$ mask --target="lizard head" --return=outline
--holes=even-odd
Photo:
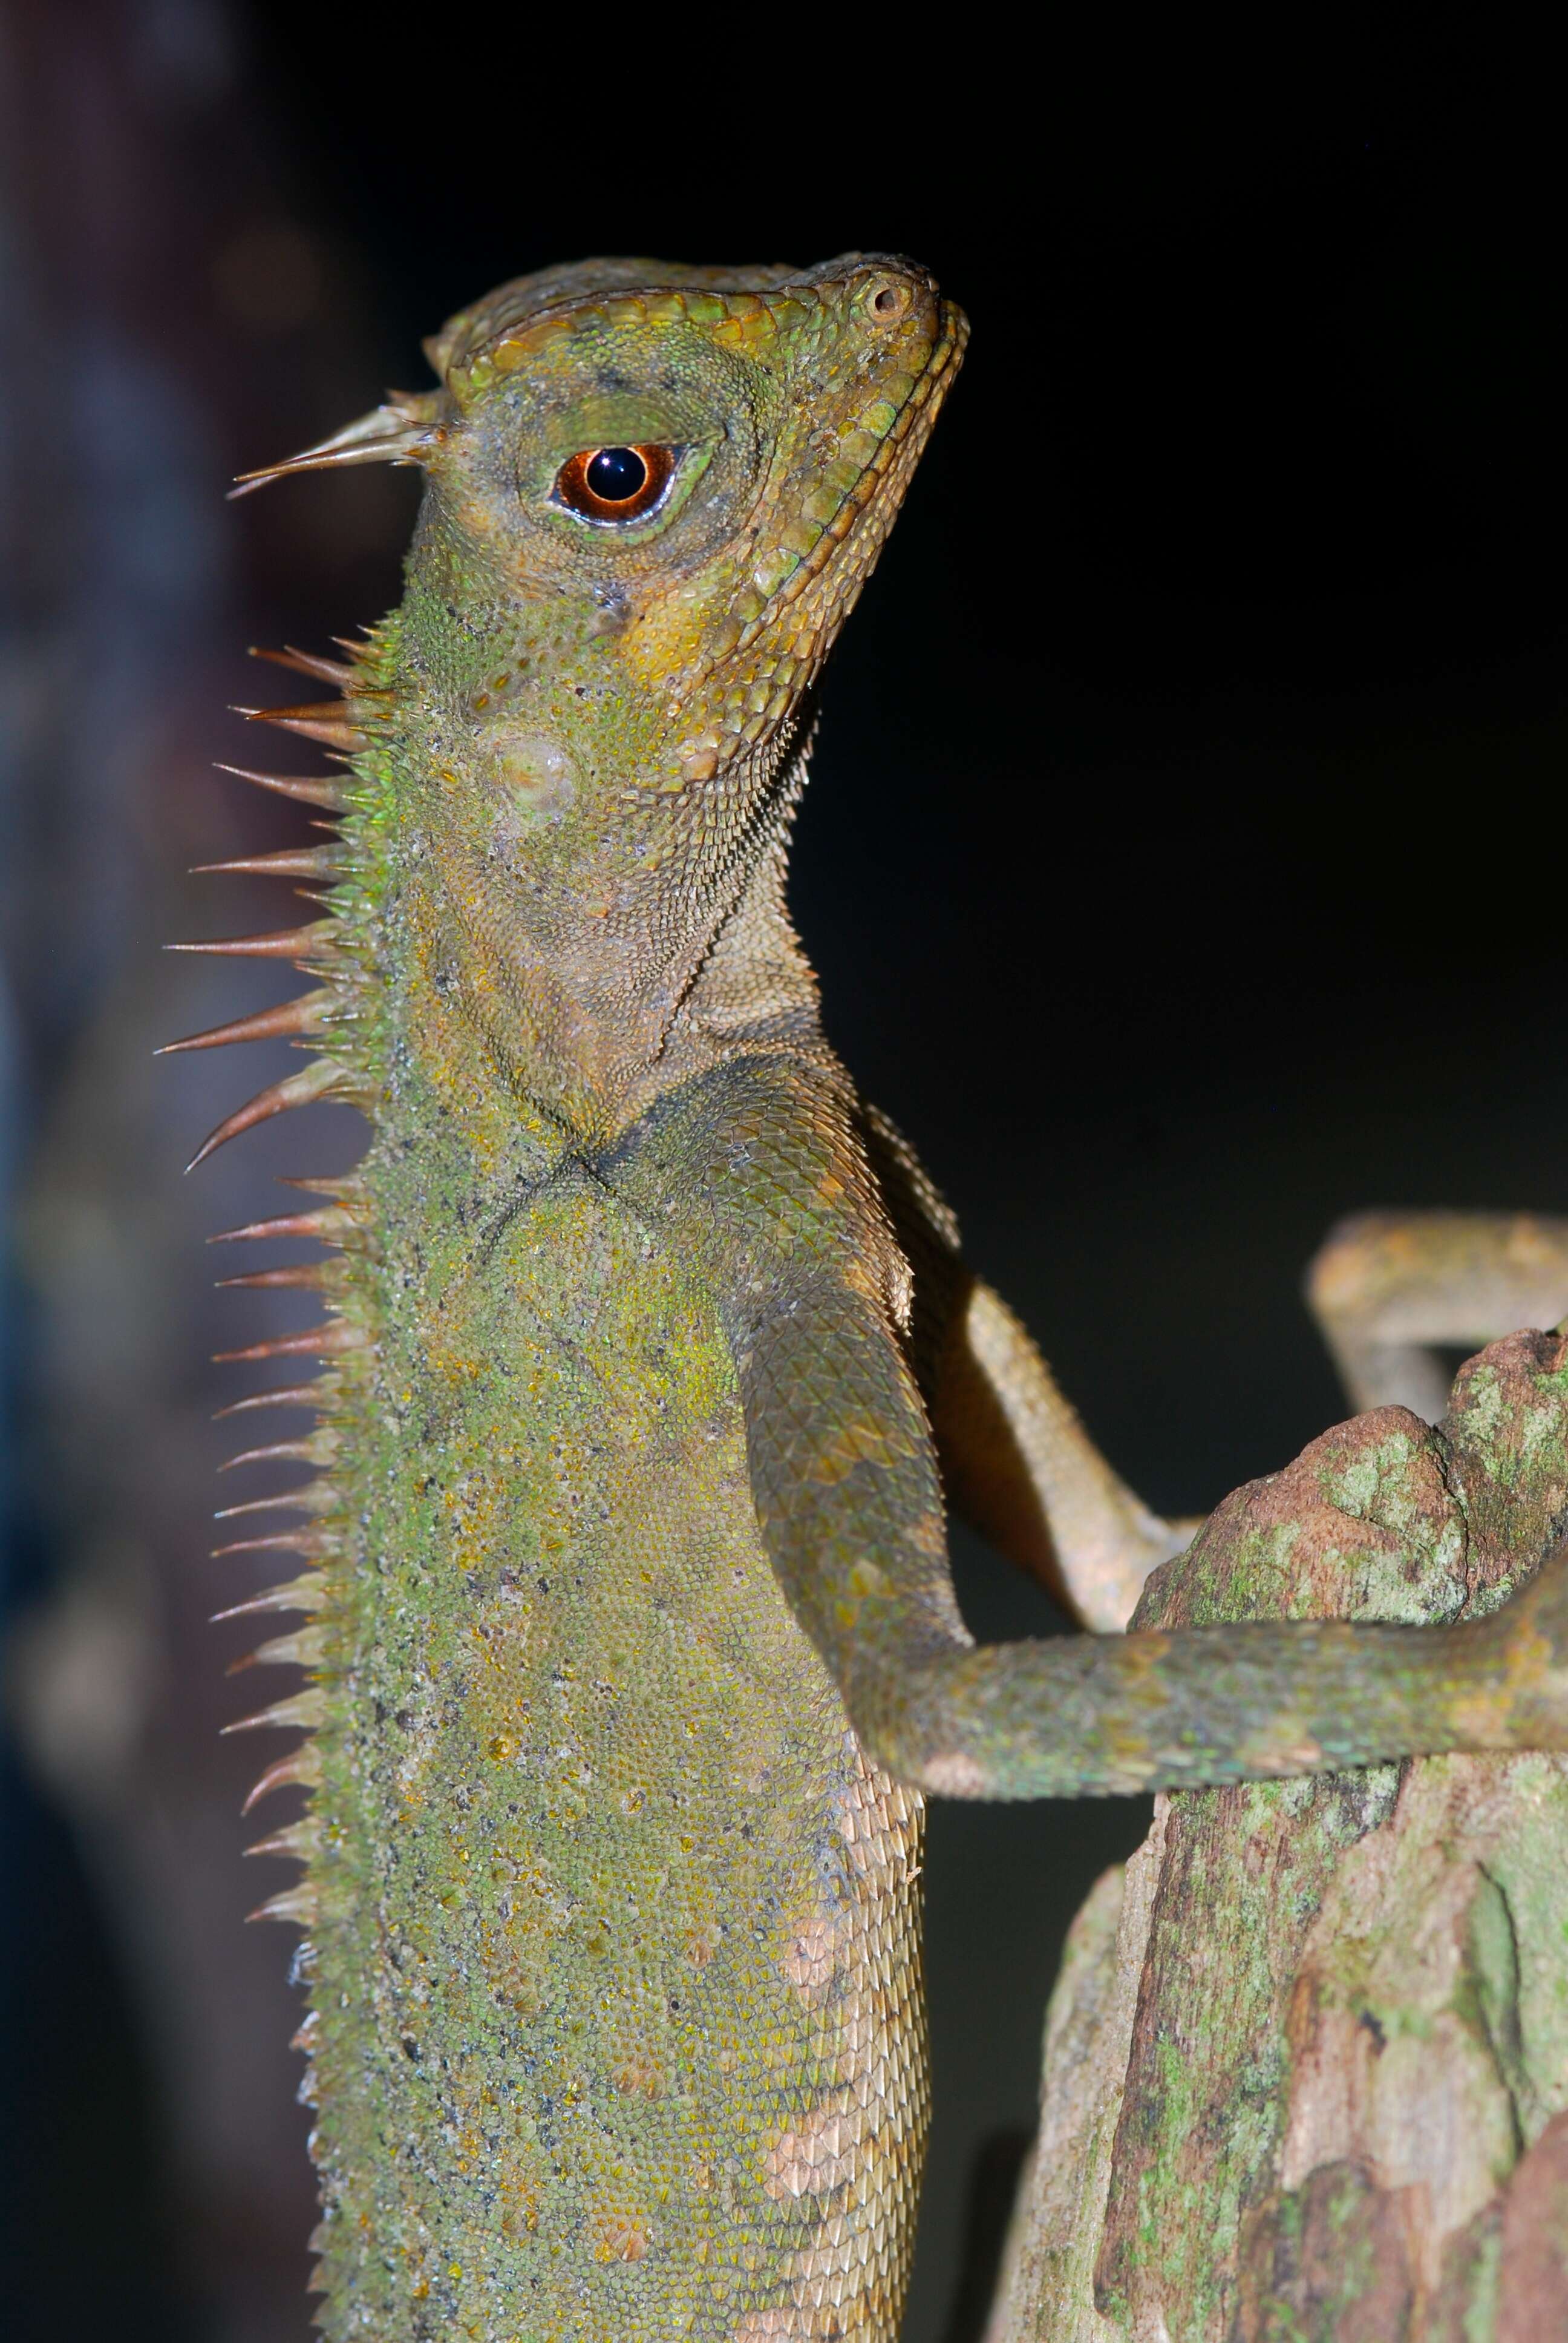
[[[441,609],[487,615],[471,662],[456,641],[439,645],[444,684],[483,732],[553,744],[568,763],[673,793],[785,734],[880,550],[960,357],[968,326],[922,267],[901,258],[853,254],[813,268],[696,269],[642,260],[596,261],[517,279],[454,317],[426,347],[443,388],[393,403],[278,470],[383,458],[422,464],[429,485],[410,566],[410,589],[427,591],[437,635]]]
[[[658,1084],[769,1018],[814,1018],[815,990],[781,907],[781,847],[801,775],[808,693],[886,538],[960,357],[967,325],[921,267],[902,259],[852,254],[813,269],[700,270],[633,260],[596,261],[516,280],[454,318],[427,347],[440,388],[402,396],[275,472],[378,459],[418,463],[427,478],[401,608],[373,639],[360,719],[387,745],[388,821],[376,826],[377,850],[400,858],[405,916],[439,997],[463,998],[519,1081],[593,1127],[614,1128]]]
[[[558,657],[564,617],[580,638],[568,689],[608,700],[621,739],[629,717],[662,783],[698,780],[777,730],[808,689],[884,541],[954,367],[965,325],[923,269],[903,260],[853,255],[809,271],[695,272],[645,263],[606,263],[519,281],[453,320],[430,349],[451,403],[428,462],[445,553],[498,574],[518,598],[548,612]]]

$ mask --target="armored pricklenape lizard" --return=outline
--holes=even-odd
[[[945,1561],[941,1483],[1006,1552],[1060,1575],[1091,1626],[1122,1622],[1148,1567],[1181,1546],[1094,1455],[1017,1322],[964,1269],[951,1221],[897,1132],[862,1101],[820,1033],[816,986],[785,910],[786,856],[822,661],[880,549],[960,357],[966,322],[917,265],[855,254],[804,272],[598,261],[522,278],[455,317],[428,348],[440,387],[388,404],[261,478],[372,459],[420,465],[427,481],[401,607],[343,662],[285,655],[343,699],[266,715],[337,753],[330,778],[256,777],[336,816],[337,842],[250,861],[324,890],[324,914],[303,928],[201,948],[276,956],[317,980],[286,1006],[177,1046],[287,1034],[313,1051],[309,1065],[228,1119],[201,1151],[290,1104],[336,1096],[369,1117],[369,1151],[313,1209],[230,1233],[318,1239],[327,1262],[253,1279],[318,1291],[326,1323],[234,1355],[319,1357],[318,1379],[238,1403],[315,1409],[312,1433],[246,1453],[315,1468],[289,1498],[303,1525],[232,1544],[294,1555],[303,1574],[239,1609],[303,1616],[257,1654],[304,1670],[304,1687],[246,1723],[306,1729],[256,1791],[305,1785],[309,1815],[263,1844],[306,1868],[266,1909],[302,1926],[325,2333],[374,2343],[892,2343],[903,2302],[927,2114],[917,1887],[923,1794],[1008,1798],[1218,1784],[1445,1749],[1568,1745],[1568,1583],[1558,1561],[1490,1622],[1448,1629],[1264,1624],[976,1648],[960,1619]]]

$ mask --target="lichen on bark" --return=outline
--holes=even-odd
[[[1551,2343],[1568,2338],[1568,1761],[1557,1756],[1441,1757],[1323,1778],[1182,1794],[1160,1800],[1151,1834],[1124,1870],[1102,1878],[1075,1924],[1047,2019],[1040,2139],[1020,2192],[988,2343]],[[1181,1555],[1150,1580],[1135,1624],[1165,1626],[1270,1616],[1442,1621],[1490,1612],[1541,1564],[1568,1515],[1568,1342],[1526,1332],[1494,1344],[1462,1369],[1441,1425],[1383,1408],[1325,1433],[1290,1467],[1235,1493]]]

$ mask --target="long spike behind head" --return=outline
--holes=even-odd
[[[424,449],[435,434],[439,406],[439,393],[416,394],[392,391],[381,406],[295,456],[240,475],[228,495],[232,501],[273,480],[297,473],[379,461],[401,465],[421,462]]]

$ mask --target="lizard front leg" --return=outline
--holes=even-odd
[[[1568,1747],[1568,1552],[1492,1620],[1451,1628],[1273,1623],[976,1647],[961,1624],[947,1565],[939,1471],[923,1404],[900,1338],[898,1259],[839,1086],[830,1074],[774,1065],[730,1068],[669,1103],[664,1130],[648,1147],[663,1194],[681,1196],[685,1231],[724,1297],[742,1387],[753,1494],[765,1543],[792,1606],[839,1685],[862,1743],[892,1773],[933,1793],[997,1798],[1101,1794],[1315,1773],[1436,1751]]]
[[[1525,1214],[1420,1211],[1399,1213],[1368,1212],[1344,1220],[1332,1229],[1307,1271],[1307,1300],[1352,1400],[1361,1409],[1400,1403],[1433,1423],[1443,1413],[1450,1382],[1437,1352],[1444,1345],[1473,1350],[1519,1326],[1555,1326],[1568,1309],[1568,1220]]]
[[[930,1403],[931,1427],[946,1488],[956,1509],[1008,1558],[1040,1579],[1085,1628],[1112,1634],[1126,1627],[1151,1572],[1182,1551],[1200,1524],[1196,1520],[1166,1521],[1143,1503],[1097,1448],[1024,1325],[993,1290],[977,1279],[950,1316]]]
[[[1094,1445],[1025,1328],[993,1291],[969,1276],[947,1314],[941,1354],[928,1403],[945,1483],[955,1507],[1010,1558],[1042,1579],[1086,1627],[1103,1634],[1127,1625],[1150,1572],[1181,1551],[1201,1524],[1194,1519],[1167,1523],[1143,1504]],[[1450,1382],[1442,1349],[1475,1350],[1520,1326],[1553,1326],[1568,1312],[1568,1220],[1543,1215],[1414,1211],[1355,1214],[1332,1229],[1307,1272],[1306,1300],[1356,1409],[1402,1405],[1435,1423],[1446,1406]]]
[[[915,1281],[907,1347],[929,1414],[946,1493],[953,1507],[1007,1559],[1041,1582],[1078,1624],[1099,1633],[1125,1627],[1151,1571],[1182,1551],[1200,1524],[1196,1520],[1164,1521],[1146,1505],[1099,1451],[1026,1328],[1004,1302],[963,1260],[957,1220],[902,1134],[880,1111],[868,1107],[861,1121],[871,1168]]]
[[[1085,1627],[1104,1634],[1126,1627],[1151,1572],[1182,1550],[1200,1525],[1196,1520],[1165,1521],[1146,1506],[1096,1447],[1027,1331],[1000,1296],[957,1264],[961,1289],[950,1296],[928,1403],[945,1486],[954,1507],[1010,1560],[1040,1578]],[[1440,1353],[1444,1345],[1473,1350],[1520,1325],[1555,1325],[1568,1309],[1568,1221],[1534,1215],[1435,1212],[1357,1214],[1332,1230],[1308,1271],[1307,1301],[1353,1404],[1362,1410],[1398,1403],[1435,1423],[1446,1404],[1449,1379]]]

